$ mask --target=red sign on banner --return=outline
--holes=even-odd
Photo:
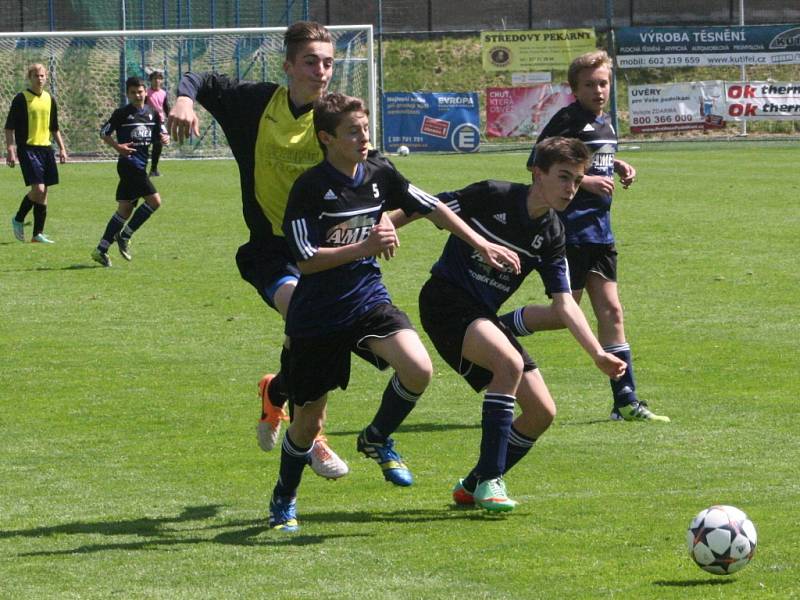
[[[557,111],[573,102],[574,98],[568,85],[564,84],[541,84],[528,87],[506,88],[486,88],[487,114],[486,124],[488,136],[501,137],[537,136]]]
[[[447,120],[438,119],[425,115],[421,127],[421,132],[439,138],[447,138],[450,124]]]

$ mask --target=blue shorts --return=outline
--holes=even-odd
[[[148,177],[146,170],[137,168],[126,162],[119,161],[117,165],[117,171],[120,178],[116,192],[116,201],[128,201],[136,204],[139,198],[147,197],[158,192]]]
[[[535,370],[537,365],[507,326],[503,324],[495,314],[461,288],[440,277],[433,276],[423,286],[419,295],[419,312],[422,325],[440,355],[475,391],[479,392],[486,388],[494,376],[491,371],[469,361],[462,356],[463,341],[469,327],[476,319],[485,319],[493,323],[505,336],[522,358],[524,373]]]
[[[26,146],[18,148],[18,158],[25,185],[42,184],[49,186],[58,184],[59,180],[54,151],[50,146]]]
[[[567,245],[566,252],[569,266],[570,284],[572,291],[584,290],[588,273],[594,273],[609,281],[617,282],[617,251],[615,245],[611,244],[593,244]]]
[[[236,262],[242,278],[254,287],[262,298],[270,307],[275,308],[273,296],[278,287],[289,279],[299,279],[300,274],[285,238],[276,236],[267,239],[251,240],[239,247],[236,256]]]
[[[289,358],[285,373],[290,400],[297,406],[316,400],[336,388],[346,389],[350,380],[351,354],[354,354],[383,371],[389,366],[387,362],[369,349],[367,342],[370,338],[386,338],[404,330],[415,331],[407,315],[392,304],[379,304],[357,319],[344,330],[316,337],[292,337],[290,341]]]

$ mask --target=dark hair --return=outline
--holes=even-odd
[[[125,85],[126,93],[130,88],[147,87],[144,81],[142,78],[133,76],[126,79]]]
[[[332,43],[332,39],[328,30],[322,25],[313,21],[298,21],[288,27],[284,35],[284,40],[285,58],[290,62],[294,60],[301,46],[310,42],[319,42]]]
[[[151,81],[155,78],[158,77],[164,78],[164,73],[160,70],[154,70],[148,75],[148,80]]]
[[[361,112],[369,116],[369,111],[362,99],[335,92],[324,95],[314,103],[313,118],[314,126],[318,141],[324,153],[328,152],[326,146],[320,141],[318,135],[320,131],[324,131],[332,136],[336,136],[336,129],[341,122],[343,115],[353,112]]]
[[[595,69],[601,67],[606,67],[611,71],[613,64],[611,59],[605,50],[598,50],[586,53],[575,58],[571,63],[568,70],[568,81],[572,89],[576,90],[578,86],[578,76],[581,70],[590,68]]]
[[[544,140],[535,146],[534,160],[531,168],[536,167],[547,173],[553,165],[557,163],[566,163],[576,165],[583,165],[585,169],[591,161],[592,155],[587,146],[581,141],[575,138],[553,137]]]

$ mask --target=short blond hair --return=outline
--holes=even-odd
[[[613,67],[613,62],[605,50],[600,49],[595,51],[589,52],[575,58],[571,63],[568,70],[568,83],[574,91],[578,86],[578,77],[580,72],[584,69],[595,69],[601,67],[607,67],[610,71]]]
[[[40,70],[44,70],[46,74],[47,71],[44,65],[40,63],[33,63],[28,67],[26,77],[29,78],[34,74]]]

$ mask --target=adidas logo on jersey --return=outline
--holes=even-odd
[[[582,131],[585,132],[591,132],[595,131],[595,128],[590,124],[586,124]]]
[[[326,200],[335,200],[337,199],[337,195],[330,189],[329,189],[324,196],[325,201]]]
[[[503,224],[507,224],[507,217],[506,213],[498,213],[493,215],[493,218],[497,221]]]

